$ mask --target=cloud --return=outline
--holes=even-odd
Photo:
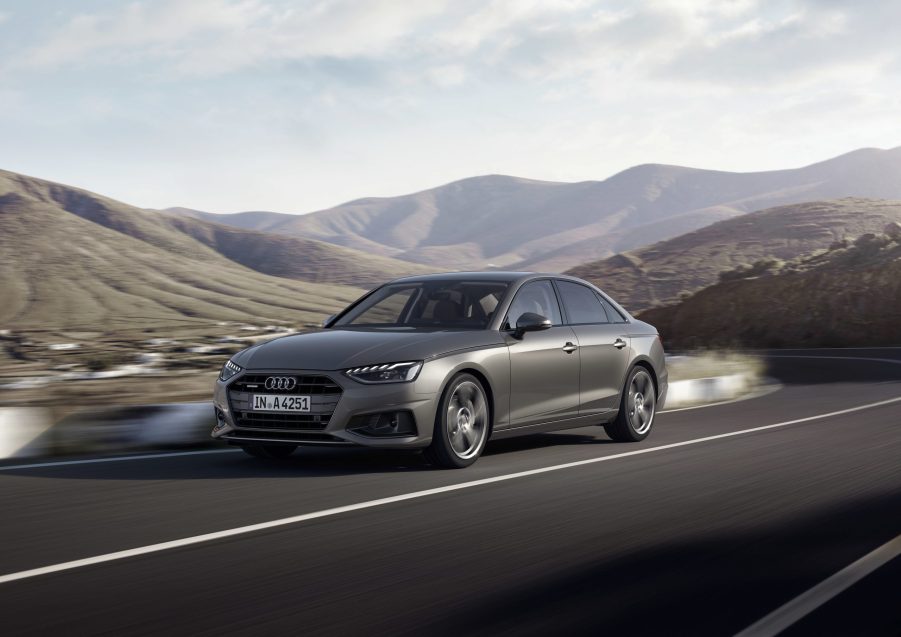
[[[709,2],[698,0],[657,0],[623,5],[585,0],[366,0],[307,0],[301,3],[268,0],[165,0],[157,2],[142,1],[119,5],[110,11],[71,15],[20,56],[20,65],[41,69],[109,65],[149,67],[162,76],[213,76],[289,63],[335,60],[372,60],[401,72],[399,77],[417,74],[438,87],[456,86],[466,78],[499,74],[543,81],[580,77],[591,85],[624,77],[654,81],[681,80],[719,85],[766,84],[849,75],[864,67],[897,62],[896,30],[886,26],[901,22],[901,5],[867,0],[853,4],[827,0],[795,0],[789,3],[748,0]]]
[[[177,45],[202,36],[215,39],[224,34],[241,32],[268,13],[265,7],[255,2],[225,2],[218,0],[199,0],[188,3],[171,1],[158,4],[129,3],[112,13],[77,14],[52,31],[44,41],[25,53],[24,60],[26,65],[37,67],[56,67],[82,63],[93,58],[94,62],[121,62],[140,54],[167,56],[178,56]]]
[[[176,0],[76,3],[59,0],[57,12],[24,7],[0,29],[1,162],[29,161],[28,172],[51,175],[54,160],[59,180],[90,151],[98,175],[117,188],[126,182],[164,205],[179,198],[198,207],[307,209],[358,196],[394,194],[477,173],[498,172],[561,180],[599,178],[633,163],[660,161],[733,169],[755,169],[805,163],[863,145],[897,145],[897,114],[901,109],[901,49],[898,45],[901,4],[874,0],[642,0]],[[76,175],[87,186],[102,189],[103,183]],[[184,189],[172,194],[170,182]]]
[[[458,86],[464,83],[466,79],[466,70],[462,65],[456,64],[451,64],[430,68],[427,72],[427,76],[431,82],[442,88],[448,88]]]
[[[421,21],[441,11],[445,5],[445,0],[418,0],[414,3],[380,0],[358,3],[347,0],[330,0],[298,4],[270,3],[254,0],[193,0],[189,2],[168,0],[159,3],[137,2],[125,5],[113,12],[76,15],[57,28],[42,42],[25,53],[22,64],[35,68],[56,68],[87,63],[100,64],[128,64],[143,58],[162,63],[179,72],[212,75],[231,72],[269,62],[323,58],[371,57],[380,55],[412,32]]]
[[[436,35],[437,41],[447,48],[463,54],[469,53],[486,45],[502,47],[523,37],[536,28],[548,27],[562,20],[566,20],[590,8],[593,3],[581,0],[490,0],[486,2],[468,6],[466,11],[450,22]]]
[[[714,23],[714,27],[675,51],[669,62],[656,70],[657,77],[671,77],[708,84],[747,86],[765,89],[839,81],[855,82],[856,78],[870,77],[872,70],[891,64],[901,53],[893,43],[897,41],[897,29],[886,28],[886,24],[897,24],[901,17],[901,10],[892,2],[874,9],[853,3],[847,5],[809,0],[769,8],[734,24]]]

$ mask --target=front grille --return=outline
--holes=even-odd
[[[234,381],[229,387],[230,391],[266,393],[276,393],[290,395],[341,395],[343,389],[330,378],[322,375],[297,375],[281,373],[273,373],[269,374],[247,374]],[[269,376],[286,377],[294,377],[298,383],[292,390],[266,390],[265,381]]]
[[[294,375],[282,373],[271,374],[250,374],[242,376],[229,385],[228,394],[237,430],[248,429],[256,431],[320,431],[326,428],[341,396],[342,388],[326,375]],[[252,396],[256,393],[310,396],[310,413],[293,413],[258,411],[252,410]],[[291,390],[266,390],[265,381],[270,376],[290,376],[297,379],[297,385]]]

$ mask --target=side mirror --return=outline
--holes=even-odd
[[[322,329],[323,328],[327,327],[330,322],[334,319],[336,315],[334,314],[330,315],[323,320],[321,324]]]
[[[539,314],[530,312],[526,312],[521,315],[517,321],[516,327],[513,333],[514,338],[521,339],[526,332],[546,330],[552,327],[551,320]]]

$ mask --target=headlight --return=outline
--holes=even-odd
[[[392,363],[353,368],[345,371],[346,375],[356,381],[367,384],[384,383],[409,382],[415,380],[423,364],[421,361]]]
[[[220,372],[219,377],[219,381],[226,381],[243,370],[243,368],[239,366],[230,360],[225,363]]]

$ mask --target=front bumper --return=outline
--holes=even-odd
[[[301,370],[246,370],[225,382],[217,381],[214,394],[214,403],[217,413],[217,424],[212,433],[213,438],[237,444],[358,445],[382,448],[424,448],[430,443],[436,411],[437,393],[433,383],[422,375],[414,382],[367,385],[358,383],[335,371]],[[309,414],[292,422],[284,422],[275,415],[271,424],[264,421],[270,415],[265,412],[252,412],[249,395],[255,392],[271,394],[280,392],[265,390],[261,385],[257,390],[247,388],[247,377],[270,376],[282,376],[326,378],[341,391],[327,396],[312,394]],[[365,435],[347,429],[354,417],[379,413],[408,411],[415,421],[416,435],[375,436]]]

